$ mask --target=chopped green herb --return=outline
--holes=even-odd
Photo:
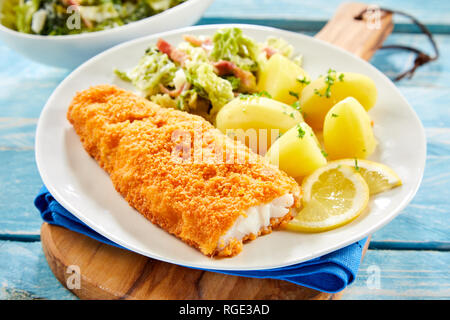
[[[293,113],[291,113],[288,115],[292,118],[296,118],[295,117]]]
[[[338,117],[338,114],[332,113],[332,117]]]
[[[360,170],[358,169],[360,169],[358,165],[358,161],[356,157],[354,160],[355,160],[355,170],[358,171]]]
[[[299,94],[295,92],[291,91],[289,91],[289,95],[290,95],[298,99],[299,99]]]
[[[266,91],[261,91],[263,92],[259,92],[251,94],[242,94],[244,93],[239,94],[239,98],[243,100],[254,97],[260,97],[264,96],[268,98],[272,98],[272,96]]]
[[[180,100],[181,99],[177,100],[176,106],[178,110],[182,110],[183,109],[182,105],[182,101]]]
[[[300,111],[301,109],[299,101],[296,101],[292,104],[290,105],[295,109]]]
[[[296,80],[300,83],[306,85],[310,84],[310,81],[305,78],[307,77],[303,77],[302,79],[297,78]]]
[[[324,157],[328,157],[328,154],[323,150],[321,150],[321,152]]]
[[[233,91],[235,91],[239,89],[241,82],[242,81],[238,78],[233,76],[228,76],[224,78],[229,81],[231,83]]]
[[[314,89],[314,93],[319,96],[322,97],[330,98],[331,96],[331,88],[334,83],[335,83],[337,74],[335,70],[330,68],[328,71],[326,76],[325,77],[325,82],[327,85],[327,86],[324,93],[320,93],[318,89]],[[344,75],[345,74],[341,73],[338,78],[341,81],[343,81]]]
[[[298,135],[299,138],[303,138],[306,132],[304,130],[301,126],[302,125],[298,125],[297,127]]]
[[[241,93],[238,97],[242,100],[245,100],[251,97],[252,97],[254,96],[250,94],[246,94]]]

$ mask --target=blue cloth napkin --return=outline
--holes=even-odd
[[[253,271],[244,271],[206,270],[210,271],[233,275],[257,278],[270,278],[288,281],[303,286],[326,292],[333,293],[339,292],[354,281],[360,264],[362,254],[362,250],[367,239],[367,238],[333,252],[317,258],[301,263],[279,268]],[[42,219],[47,223],[63,227],[78,232],[107,244],[122,248],[121,246],[111,241],[90,228],[60,205],[52,196],[44,185],[41,189],[35,199],[34,203],[40,212]]]

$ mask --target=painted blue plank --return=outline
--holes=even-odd
[[[32,150],[34,147],[34,140],[37,122],[37,118],[0,118],[0,149],[7,149]]]
[[[53,275],[48,265],[42,250],[40,242],[30,243],[26,243],[6,241],[0,241],[0,299],[4,300],[27,299],[75,299],[76,297],[69,291],[64,288]]]
[[[447,252],[423,251],[401,251],[379,250],[369,250],[364,259],[354,283],[345,290],[342,298],[347,300],[356,299],[443,299],[448,300],[450,297],[450,272],[449,268],[450,260],[450,254]]]
[[[448,267],[450,263],[450,254],[444,252],[414,251],[368,250],[354,283],[344,291],[343,299],[450,299],[450,275]],[[40,243],[28,243],[5,241],[0,241],[0,299],[77,299],[56,280],[49,268],[42,251]]]
[[[397,86],[433,88],[437,89],[450,86],[450,36],[438,35],[434,37],[440,51],[441,57],[437,60],[422,66],[417,70],[412,79],[405,78],[400,81],[396,82]],[[413,66],[416,55],[403,50],[386,49],[377,51],[370,62],[381,71],[391,78],[408,69]],[[431,55],[433,54],[433,50],[428,39],[424,35],[410,34],[391,34],[385,41],[384,45],[405,45],[419,49]]]
[[[34,150],[4,150],[0,152],[0,168],[7,168],[0,170],[0,234],[15,235],[13,234],[26,235],[38,235],[41,223],[39,215],[33,204],[33,200],[40,188],[42,184],[39,174],[36,167],[34,156]]]
[[[203,17],[198,24],[233,23],[251,23],[262,24],[292,30],[301,30],[316,31],[321,29],[327,20],[331,18],[342,0],[314,1],[280,0],[275,2],[271,0],[216,0],[205,13]],[[382,7],[403,11],[415,16],[429,27],[432,32],[447,33],[450,31],[450,3],[447,1],[433,0],[429,1],[424,5],[423,1],[415,0],[402,0],[398,1],[388,0],[369,1],[370,4],[376,4]],[[400,17],[395,17],[394,21],[396,25],[394,32],[418,32],[418,28],[411,23],[410,21]]]
[[[7,47],[1,41],[0,43],[0,73],[0,117],[38,118],[41,110],[45,104],[48,98],[59,83],[68,75],[69,71],[67,70],[50,67],[33,62],[21,56]]]

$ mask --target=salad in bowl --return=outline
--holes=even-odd
[[[0,0],[0,40],[12,49],[33,60],[48,65],[72,69],[93,56],[106,49],[123,42],[156,33],[187,26],[195,24],[213,0]],[[178,18],[183,15],[183,19]]]
[[[4,0],[1,12],[1,22],[4,26],[22,33],[45,35],[66,35],[105,30],[120,26],[146,18],[162,12],[179,4],[187,0]]]

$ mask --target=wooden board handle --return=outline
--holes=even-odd
[[[368,5],[359,3],[344,3],[338,8],[336,13],[315,37],[342,48],[368,61],[382,44],[387,37],[392,31],[393,27],[392,18],[392,14],[374,10],[370,10],[372,16],[365,15],[365,19],[361,20],[354,19],[369,6]]]

